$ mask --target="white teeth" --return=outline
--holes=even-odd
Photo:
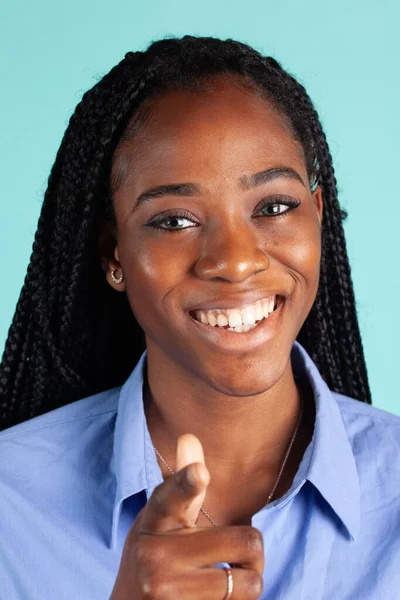
[[[210,311],[208,311],[208,323],[212,326],[216,326],[217,324],[217,319],[215,315]]]
[[[220,313],[217,318],[217,325],[220,327],[225,327],[227,324],[228,326],[228,319],[224,315]]]
[[[229,325],[228,330],[239,331],[240,327],[244,326],[252,328],[258,322],[265,318],[268,318],[269,314],[274,311],[275,300],[275,296],[271,296],[242,308],[234,309],[225,309],[197,310],[195,313],[195,318],[202,323],[212,326],[226,327]]]
[[[229,311],[229,326],[232,327],[238,327],[242,325],[242,320],[241,315],[239,311]]]
[[[264,316],[263,306],[261,302],[262,301],[257,301],[255,305],[256,309],[256,320],[261,320]]]
[[[228,330],[228,331],[239,332],[237,333],[247,332],[255,327],[257,327],[257,324],[251,325],[242,324],[244,325],[237,327],[233,328],[229,327]]]
[[[268,306],[268,312],[271,313],[274,311],[275,301],[276,297],[274,296],[272,296],[267,299],[266,303]]]
[[[255,324],[256,320],[256,315],[255,310],[253,306],[247,306],[249,307],[245,307],[242,311],[242,319],[244,324],[251,325]]]

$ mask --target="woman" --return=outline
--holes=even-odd
[[[29,267],[6,345],[1,367],[2,418],[0,484],[1,580],[4,599],[105,598],[287,599],[321,599],[393,598],[400,582],[397,532],[400,506],[392,464],[398,458],[399,418],[372,407],[346,249],[332,160],[320,122],[305,89],[274,60],[237,41],[189,37],[154,42],[145,52],[131,52],[83,97],[68,126],[49,179]]]

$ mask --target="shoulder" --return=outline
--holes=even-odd
[[[400,424],[400,416],[390,412],[378,408],[374,406],[347,396],[332,391],[332,393],[338,404],[341,411],[354,414],[363,415],[378,419],[389,420]]]
[[[374,472],[379,477],[387,477],[387,481],[391,480],[390,474],[394,468],[398,468],[400,461],[400,417],[394,414],[340,394],[332,393],[338,405],[348,438],[352,448],[359,472],[367,471],[370,476]]]
[[[114,388],[69,404],[19,424],[0,432],[0,539],[6,541],[6,547],[0,559],[0,579],[8,590],[13,590],[15,594],[7,597],[21,597],[18,591],[27,589],[20,582],[26,572],[34,574],[42,583],[48,575],[45,566],[51,563],[58,572],[67,572],[71,554],[79,561],[79,553],[84,547],[84,559],[99,535],[108,536],[108,524],[115,486],[115,479],[112,466],[114,431],[120,393],[120,388]],[[21,539],[24,545],[24,552],[20,553]]]
[[[35,464],[35,470],[51,456],[61,455],[66,449],[74,448],[77,453],[84,444],[89,445],[95,444],[99,436],[104,435],[104,428],[113,432],[113,426],[118,407],[120,387],[116,387],[74,402],[23,422],[0,432],[0,451],[2,458],[0,466],[0,475],[11,468],[15,470],[23,469],[27,470],[31,465]]]
[[[382,548],[390,553],[397,542],[393,532],[399,531],[400,499],[397,477],[400,469],[400,417],[396,415],[359,401],[334,393],[339,408],[350,445],[358,477],[361,526],[360,544],[364,544],[366,548],[372,548],[373,561],[378,560],[376,553],[376,548]]]
[[[367,428],[372,433],[390,429],[391,430],[400,432],[400,416],[378,408],[374,406],[335,392],[333,392],[333,396],[336,400],[344,422],[351,430],[363,430],[365,433]]]
[[[113,388],[54,410],[7,429],[0,433],[0,496],[3,500],[0,504],[0,534],[4,535],[4,520],[6,516],[10,526],[15,528],[22,527],[39,513],[62,519],[67,501],[70,513],[78,519],[82,517],[79,512],[92,511],[91,505],[96,497],[97,505],[104,500],[98,498],[99,490],[111,489],[112,484],[111,459],[113,451],[114,432],[120,388]],[[19,506],[18,514],[10,512],[10,506]],[[105,493],[104,502],[108,501]]]
[[[33,434],[45,428],[55,428],[70,424],[71,427],[83,419],[93,419],[105,413],[115,412],[117,409],[120,387],[116,387],[76,401],[11,427],[0,432],[0,444],[9,438]]]

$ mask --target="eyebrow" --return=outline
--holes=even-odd
[[[289,167],[275,167],[254,174],[250,176],[244,175],[239,178],[239,186],[244,192],[272,181],[279,179],[294,180],[300,182],[305,188],[306,186],[300,175],[293,169]],[[198,184],[190,183],[178,183],[174,184],[161,185],[148,190],[139,195],[133,208],[133,212],[142,204],[163,196],[193,197],[201,195],[201,188]]]

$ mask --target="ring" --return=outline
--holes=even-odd
[[[227,576],[227,591],[225,596],[223,600],[227,600],[231,597],[233,589],[233,581],[232,572],[230,567],[224,567],[226,566],[222,567],[225,569]]]

